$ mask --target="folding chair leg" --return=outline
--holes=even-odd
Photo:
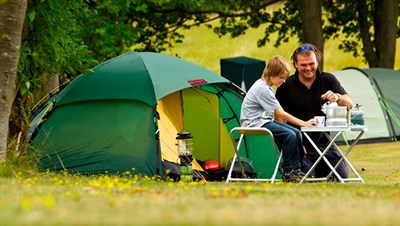
[[[226,181],[227,184],[231,181],[267,181],[273,183],[277,180],[276,178],[279,168],[282,157],[282,153],[278,150],[275,143],[272,145],[274,145],[274,149],[277,159],[273,174],[270,178],[266,179],[256,178],[246,178],[243,165],[241,163],[240,154],[239,152],[241,144],[246,134],[247,135],[263,135],[270,136],[272,137],[272,141],[274,142],[273,135],[271,131],[270,131],[266,128],[261,127],[261,128],[240,127],[236,127],[232,129],[230,133],[232,138],[233,138],[233,133],[237,131],[241,134],[235,150],[235,154],[229,168],[228,175]],[[237,158],[239,161],[239,167],[241,170],[243,178],[233,178],[232,175],[233,170],[236,160]]]
[[[278,158],[277,160],[277,164],[276,164],[274,172],[271,179],[271,183],[274,183],[276,179],[277,173],[279,169],[281,160],[282,158],[282,153],[280,153]]]

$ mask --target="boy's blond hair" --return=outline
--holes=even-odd
[[[265,81],[266,80],[271,77],[275,77],[284,75],[285,77],[289,76],[290,72],[290,66],[288,62],[281,56],[274,56],[268,61],[266,66],[263,72],[262,77]]]

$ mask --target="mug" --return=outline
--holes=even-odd
[[[316,116],[314,117],[315,121],[317,127],[325,127],[325,116]]]

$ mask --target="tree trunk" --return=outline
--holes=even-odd
[[[315,45],[320,51],[323,56],[324,48],[324,41],[322,25],[322,5],[320,0],[297,0],[297,3],[302,23],[302,41],[308,43]],[[319,68],[323,71],[323,62],[320,62]]]
[[[5,160],[7,150],[8,134],[9,118],[15,90],[15,86],[21,41],[22,30],[27,6],[27,0],[4,0],[0,2],[0,159]]]
[[[364,54],[365,58],[367,61],[369,65],[369,67],[377,67],[378,63],[378,57],[375,50],[376,45],[372,40],[372,35],[370,31],[371,29],[372,23],[371,25],[368,21],[368,16],[369,12],[366,0],[358,0],[357,3],[358,21],[360,29],[360,33],[362,42],[362,47]]]
[[[397,22],[398,14],[398,10],[399,4],[398,0],[376,0],[375,3],[375,40],[376,54],[378,57],[378,66],[380,67],[392,69],[394,68],[395,59],[396,43]]]

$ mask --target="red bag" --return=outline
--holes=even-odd
[[[218,162],[211,160],[207,160],[204,164],[204,170],[209,171],[220,170],[221,168],[220,164]]]

